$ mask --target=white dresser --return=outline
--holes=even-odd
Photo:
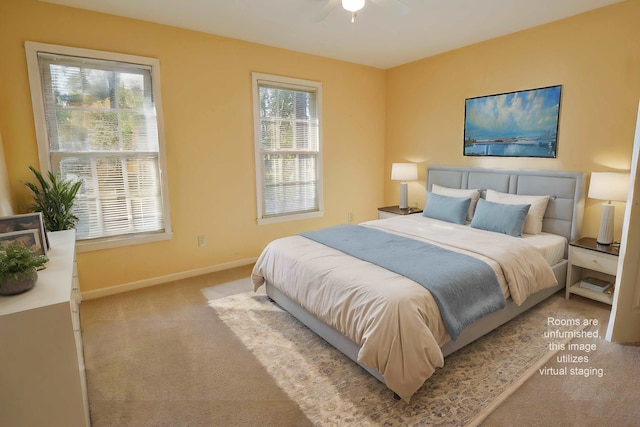
[[[72,427],[90,425],[78,305],[80,298],[75,260],[75,230],[49,233],[51,247],[47,255],[50,260],[46,268],[38,273],[38,280],[34,288],[22,294],[11,296],[0,296],[0,426],[57,426]]]

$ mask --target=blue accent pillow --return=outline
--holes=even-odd
[[[479,199],[474,215],[471,222],[470,226],[474,228],[506,234],[516,237],[521,237],[526,217],[531,205],[529,204],[517,205],[492,202],[483,199]]]
[[[430,192],[428,191],[426,205],[423,211],[423,216],[448,222],[459,224],[465,224],[466,216],[471,202],[471,198],[453,197],[441,195]]]

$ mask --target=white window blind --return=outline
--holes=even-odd
[[[254,73],[254,89],[256,93],[256,168],[258,187],[258,223],[272,222],[276,220],[296,219],[320,215],[322,208],[321,177],[320,124],[320,112],[321,87],[319,83],[259,74]]]
[[[165,233],[169,230],[161,167],[161,150],[151,65],[37,51],[37,62],[40,78],[49,166],[66,178],[82,180],[83,184],[76,200],[74,212],[78,217],[77,240],[86,240],[119,237],[123,238],[154,233]]]

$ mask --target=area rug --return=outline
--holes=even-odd
[[[410,425],[449,426],[476,425],[555,353],[549,349],[549,339],[544,332],[578,330],[580,326],[548,326],[547,318],[575,318],[572,314],[558,311],[558,298],[551,298],[469,345],[446,358],[444,368],[439,369],[412,398],[410,403],[395,400],[391,391],[368,373],[267,298],[263,293],[246,292],[208,302],[224,322],[256,357],[280,386],[300,407],[311,422],[320,426],[406,426]]]

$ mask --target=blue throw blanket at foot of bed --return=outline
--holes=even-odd
[[[307,238],[404,276],[420,284],[430,291],[439,307],[444,323],[451,338],[455,340],[466,326],[491,313],[505,307],[505,300],[496,276],[492,268],[481,260],[420,241],[362,226],[342,225],[299,234]]]

